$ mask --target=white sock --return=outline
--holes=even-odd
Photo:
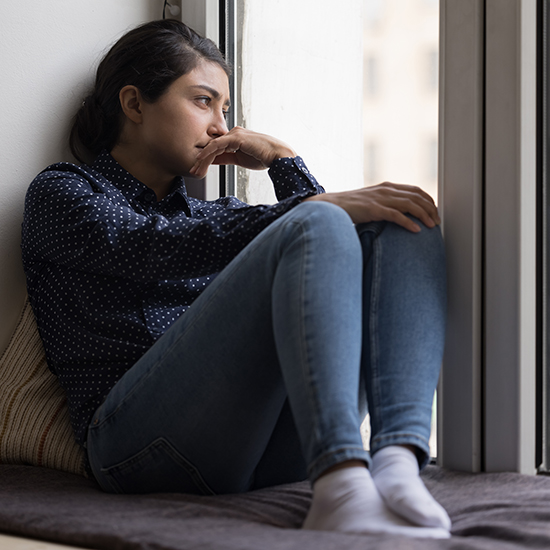
[[[361,534],[390,533],[413,537],[438,538],[448,538],[451,534],[446,530],[441,528],[421,527],[415,526],[394,514],[384,503],[377,490],[369,471],[365,467],[355,466],[337,470],[323,476],[316,481],[313,486],[313,502],[303,525],[303,529],[343,532]]]
[[[427,527],[438,527],[449,531],[451,527],[451,521],[447,513],[439,503],[432,497],[419,476],[419,469],[417,459],[413,452],[404,447],[395,445],[382,448],[373,457],[371,472],[375,484],[384,501],[395,513],[417,525]]]

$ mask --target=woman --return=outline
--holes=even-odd
[[[388,184],[350,192],[326,194],[291,147],[274,138],[237,127],[229,131],[224,118],[230,103],[227,65],[215,46],[178,21],[151,22],[129,32],[116,43],[99,65],[94,89],[77,113],[71,135],[71,148],[77,159],[96,158],[91,165],[56,164],[44,170],[31,184],[26,199],[22,246],[29,293],[51,368],[66,391],[76,440],[86,449],[90,472],[105,491],[130,493],[172,491],[206,494],[237,492],[310,478],[314,498],[303,528],[360,533],[390,532],[415,537],[448,538],[451,520],[423,486],[418,470],[428,461],[431,406],[442,354],[445,308],[444,260],[438,213],[430,197],[416,187]],[[268,169],[279,201],[276,205],[247,206],[231,196],[208,202],[187,197],[183,176],[204,177],[210,164],[233,164],[252,169]],[[359,427],[369,404],[372,429],[371,456],[363,450]]]

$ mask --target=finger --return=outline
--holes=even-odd
[[[415,194],[420,196],[431,204],[436,205],[431,195],[422,189],[417,186],[406,184],[388,182],[384,182],[386,183],[381,185],[387,185],[399,191],[399,190],[404,191]]]
[[[433,227],[433,225],[439,225],[441,222],[438,212],[437,208],[433,202],[425,200],[419,197],[412,202],[415,206],[417,210],[409,212],[419,217],[428,227]],[[426,223],[429,219],[430,223]]]
[[[395,197],[392,201],[386,204],[387,207],[394,209],[404,214],[410,214],[418,219],[428,228],[432,228],[440,223],[436,208],[428,202],[417,199]]]
[[[399,186],[391,190],[393,200],[405,202],[395,204],[400,204],[399,210],[402,212],[409,212],[423,221],[428,227],[432,227],[441,223],[437,208],[431,197],[420,189],[413,186],[406,186],[399,184],[395,184]]]
[[[413,204],[408,208],[405,211],[413,216],[422,222],[426,227],[431,228],[435,227],[437,225],[435,221],[425,210],[418,206]]]
[[[201,160],[197,160],[193,167],[190,170],[190,174],[196,177],[202,177],[206,172],[211,164],[213,159],[210,157]]]
[[[416,233],[421,232],[421,227],[403,213],[399,211],[392,208],[386,208],[381,211],[382,219],[392,222],[403,227],[409,231]]]
[[[239,150],[242,144],[239,136],[235,134],[232,129],[232,131],[225,135],[211,140],[197,156],[198,160],[213,154],[218,155],[227,152],[235,152]]]
[[[230,149],[229,145],[225,145],[216,143],[211,143],[201,150],[197,156],[198,161],[209,158],[213,159],[217,156],[224,153],[229,150],[233,151],[237,148]]]
[[[374,192],[374,196],[377,197],[376,202],[388,208],[393,208],[403,213],[410,213],[422,221],[426,226],[431,228],[441,223],[438,213],[437,208],[429,195],[418,193],[419,189],[413,186],[408,186],[400,184],[383,184]],[[368,188],[365,188],[365,194],[369,193]]]

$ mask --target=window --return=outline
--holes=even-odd
[[[423,0],[365,0],[364,36],[365,84],[363,103],[363,127],[365,147],[365,184],[370,185],[386,181],[415,184],[423,188],[437,200],[437,177],[438,89],[438,64],[439,12],[437,3],[427,3]],[[376,13],[376,25],[371,24]],[[425,136],[436,136],[429,139]]]
[[[377,60],[374,56],[370,56],[365,59],[365,65],[364,72],[365,70],[364,92],[366,96],[373,98],[377,96],[379,88],[379,72]]]
[[[335,4],[307,0],[291,3],[293,18],[279,4],[238,0],[240,28],[236,40],[246,58],[238,58],[243,71],[240,90],[251,110],[239,113],[238,123],[282,137],[296,148],[330,191],[355,187],[372,177],[420,184],[435,173],[434,135],[438,135],[439,204],[447,246],[449,282],[449,309],[447,346],[438,398],[438,458],[444,466],[473,471],[509,470],[532,474],[538,462],[536,454],[537,369],[540,364],[542,332],[537,317],[537,303],[541,303],[538,254],[547,258],[546,246],[537,250],[537,116],[536,108],[537,8],[548,9],[543,0],[414,0],[348,0]],[[374,79],[378,109],[356,93],[362,85],[365,57],[375,59]],[[404,63],[400,69],[373,41],[381,37],[390,18],[397,26],[392,40],[401,51],[397,58]],[[432,12],[440,5],[441,47],[436,55],[438,14],[431,15],[434,21],[414,36],[412,20]],[[244,185],[250,201],[263,200],[263,189],[269,186],[251,173]],[[438,63],[443,69],[440,75],[440,122],[426,110],[433,100]],[[409,57],[413,37],[423,42],[414,59]],[[413,119],[420,122],[423,131],[414,134],[408,126]],[[387,122],[379,137],[373,131],[379,120]],[[361,49],[360,32],[373,40]],[[357,120],[363,102],[365,130]],[[388,150],[402,152],[391,160],[385,155]],[[426,102],[410,100],[426,92]],[[364,9],[365,28],[357,15]],[[394,106],[384,113],[383,100]],[[547,422],[543,437],[550,439]],[[389,86],[392,77],[400,83]]]
[[[441,0],[442,84],[440,194],[447,251],[449,300],[446,350],[443,368],[440,401],[438,458],[445,467],[473,471],[515,471],[533,474],[536,468],[537,334],[537,103],[537,0]]]

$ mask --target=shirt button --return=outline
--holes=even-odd
[[[303,167],[302,170],[303,173],[308,174],[309,174],[309,172],[307,168]]]

